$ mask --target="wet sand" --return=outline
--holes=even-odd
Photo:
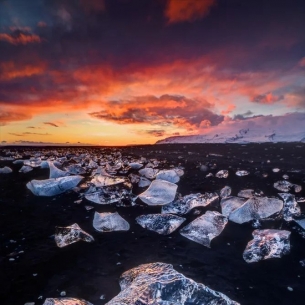
[[[37,305],[42,304],[46,297],[60,297],[60,292],[65,291],[68,297],[82,298],[96,305],[103,305],[120,292],[118,279],[124,271],[144,263],[161,262],[172,264],[176,270],[188,277],[224,294],[243,305],[276,305],[285,304],[303,305],[305,301],[305,269],[298,261],[305,259],[305,241],[295,223],[287,223],[282,220],[264,222],[262,228],[286,229],[291,231],[291,253],[279,259],[272,259],[250,264],[244,261],[242,255],[254,229],[250,223],[240,225],[230,222],[221,234],[212,241],[210,249],[189,240],[180,235],[178,230],[167,237],[144,229],[134,222],[138,215],[161,212],[161,207],[149,207],[139,201],[135,207],[117,207],[113,205],[97,205],[84,199],[80,204],[74,203],[80,196],[72,191],[53,197],[36,197],[26,187],[26,183],[33,179],[48,179],[49,169],[36,168],[27,174],[17,173],[22,165],[13,165],[11,161],[0,161],[0,167],[9,166],[14,170],[12,174],[0,175],[0,293],[1,305],[22,305],[28,302],[33,302]],[[266,196],[277,196],[278,191],[273,187],[273,183],[282,179],[283,174],[289,175],[289,181],[301,185],[304,189],[296,197],[305,197],[305,143],[291,143],[289,144],[252,144],[244,145],[222,144],[155,145],[117,148],[123,155],[141,156],[166,161],[165,167],[182,165],[185,169],[185,173],[178,184],[178,192],[183,195],[216,191],[227,185],[232,188],[232,195],[237,195],[239,190],[250,188],[263,191]],[[131,229],[127,232],[97,233],[92,226],[94,211],[103,212],[117,212],[130,223]],[[78,242],[63,248],[58,248],[54,241],[55,226],[67,226],[76,223],[95,238],[95,243]],[[214,174],[221,169],[230,170],[228,179],[208,178],[204,177],[210,172]],[[220,211],[218,203],[204,208],[198,208],[201,216],[206,210]],[[250,171],[250,176],[239,177],[234,174],[239,169]],[[183,226],[199,216],[190,211]],[[213,169],[206,172],[199,170],[200,164],[210,165]],[[21,152],[27,150],[40,151],[40,148],[19,148]],[[99,153],[100,148],[88,148],[88,151]],[[91,205],[95,208],[87,212],[84,205]],[[134,187],[134,193],[139,194],[142,190]],[[305,203],[300,203],[301,209],[305,213]],[[279,168],[281,172],[273,173],[272,168]],[[104,148],[103,154],[111,151]],[[289,291],[286,287],[291,287],[294,291]],[[105,300],[99,299],[105,294]]]

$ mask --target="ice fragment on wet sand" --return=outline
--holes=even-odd
[[[223,187],[220,191],[220,197],[223,198],[230,196],[230,195],[232,191],[231,187],[227,186]]]
[[[2,168],[0,168],[0,174],[7,174],[12,173],[12,169],[6,166]]]
[[[53,163],[54,162],[48,161],[48,165],[50,170],[49,178],[51,179],[52,178],[58,178],[68,176],[70,175],[70,173],[66,171],[63,171],[56,167]]]
[[[146,215],[142,215],[136,218],[136,222],[144,228],[156,232],[160,234],[167,235],[175,231],[186,219],[175,215],[167,214],[150,214]]]
[[[149,179],[154,179],[159,171],[158,169],[149,168],[146,168],[139,170],[139,174]]]
[[[55,179],[55,178],[43,180],[33,180],[27,183],[26,185],[29,190],[31,190],[34,195],[39,196],[52,196],[60,194],[64,192],[77,186],[78,184],[83,178],[82,176],[66,176],[68,177],[63,177]]]
[[[303,189],[302,188],[300,185],[294,184],[286,180],[282,180],[284,181],[279,181],[275,182],[273,186],[278,190],[284,192],[288,192],[293,189],[294,189],[295,192],[299,192]]]
[[[221,205],[222,214],[227,217],[235,210],[240,207],[245,203],[246,199],[232,196],[231,196],[221,199],[220,205]]]
[[[198,193],[196,194],[190,194],[171,202],[168,204],[162,206],[162,214],[165,213],[169,213],[182,215],[186,214],[191,210],[196,207],[200,207],[200,206],[204,207],[208,205],[218,199],[219,197],[217,193],[206,193],[202,194]]]
[[[255,194],[254,190],[252,189],[246,189],[239,191],[239,193],[237,195],[237,196],[245,198],[250,198],[254,196]]]
[[[305,218],[301,219],[294,219],[294,220],[301,228],[305,230]]]
[[[55,241],[58,247],[64,247],[71,244],[81,240],[88,242],[93,242],[94,238],[86,232],[81,229],[77,223],[67,227],[56,227],[55,232]]]
[[[86,172],[86,170],[84,168],[77,164],[73,164],[71,165],[70,165],[66,167],[65,166],[65,170],[71,174],[75,175],[79,175],[87,173]]]
[[[284,220],[288,221],[292,221],[293,220],[293,216],[299,216],[301,212],[301,211],[300,207],[295,199],[295,196],[291,194],[287,193],[279,193],[278,195],[284,200],[283,215]]]
[[[180,178],[176,171],[174,170],[162,170],[161,172],[160,170],[156,176],[156,179],[160,179],[171,182],[171,183],[175,183],[179,182]]]
[[[162,205],[167,204],[171,202],[175,199],[177,187],[177,185],[167,181],[161,180],[157,179],[159,180],[154,180],[146,191],[140,194],[139,197],[143,202],[149,205]]]
[[[242,206],[234,210],[229,216],[229,220],[241,224],[253,220],[257,220],[266,218],[272,215],[281,211],[283,207],[283,202],[280,200],[275,198],[261,197],[252,197],[247,200]]]
[[[124,182],[129,179],[124,177],[119,177],[100,175],[95,175],[91,181],[96,187],[100,187],[116,185],[117,184],[124,183]]]
[[[257,262],[261,260],[272,258],[279,258],[289,253],[290,251],[290,232],[285,230],[274,230],[269,229],[265,230],[255,230],[252,234],[254,239],[250,241],[247,245],[243,255],[244,260],[248,263]]]
[[[113,213],[101,213],[95,212],[93,222],[93,226],[97,231],[102,232],[123,231],[128,231],[130,227],[129,223],[118,214],[117,212]]]
[[[37,167],[41,166],[42,161],[41,160],[40,158],[32,158],[28,160],[24,160],[24,165],[30,166],[33,167]]]
[[[29,172],[33,170],[33,168],[29,166],[24,165],[20,168],[19,172],[24,173],[25,173]]]
[[[207,211],[204,215],[200,216],[185,227],[180,230],[180,234],[185,237],[189,239],[210,248],[210,244],[213,238],[217,236],[222,232],[228,221],[226,217],[219,213],[215,211]]]
[[[130,168],[135,169],[139,169],[144,166],[143,165],[143,164],[135,162],[132,162],[128,164]]]
[[[44,305],[93,305],[93,304],[87,301],[81,299],[71,298],[47,298],[43,304]]]
[[[173,265],[157,262],[155,263],[145,264],[129,270],[123,273],[120,279],[121,292],[105,305],[133,305],[137,304],[166,305],[200,304],[221,305],[238,305],[240,304],[230,299],[225,295],[219,292],[213,290],[202,284],[196,282],[173,269]]]
[[[239,176],[246,176],[250,174],[248,171],[244,170],[240,170],[236,172],[236,175]]]
[[[138,186],[141,187],[146,187],[150,185],[151,183],[152,182],[148,179],[144,177],[139,177]]]
[[[215,176],[218,178],[227,178],[229,174],[228,171],[229,170],[221,170],[217,172]]]

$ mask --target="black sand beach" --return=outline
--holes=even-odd
[[[72,191],[53,197],[36,197],[26,187],[26,183],[33,179],[48,179],[49,169],[34,168],[31,172],[25,174],[17,172],[22,165],[13,165],[11,161],[0,161],[0,167],[7,166],[13,168],[13,173],[0,175],[0,305],[22,305],[29,301],[41,305],[47,297],[60,297],[60,292],[65,291],[67,296],[85,299],[95,305],[103,305],[119,293],[120,289],[118,279],[123,272],[144,263],[161,262],[172,264],[177,271],[194,280],[224,294],[243,305],[303,305],[305,288],[305,267],[301,267],[300,260],[305,260],[305,240],[295,222],[287,223],[282,220],[262,222],[262,228],[285,229],[291,231],[291,253],[279,259],[271,259],[250,264],[244,261],[242,255],[247,244],[252,238],[253,227],[251,223],[240,225],[230,221],[222,233],[212,241],[210,249],[189,240],[179,234],[179,229],[167,237],[144,229],[134,221],[138,215],[161,212],[161,207],[148,207],[138,199],[136,206],[118,207],[114,205],[100,205],[84,200],[79,204],[74,202],[80,198],[77,193]],[[157,145],[113,148],[82,148],[91,153],[106,154],[114,150],[120,151],[122,155],[141,156],[152,159],[165,160],[164,168],[181,165],[185,172],[178,184],[178,192],[183,195],[216,191],[227,185],[232,188],[232,194],[236,196],[240,189],[251,189],[263,191],[266,196],[276,196],[279,192],[273,187],[273,183],[282,179],[282,174],[288,174],[290,182],[301,185],[304,189],[295,195],[299,197],[305,197],[305,143],[267,144],[242,145],[220,144]],[[132,226],[128,232],[97,233],[92,226],[93,215],[95,211],[102,212],[118,212]],[[66,226],[76,223],[95,238],[95,243],[78,242],[63,248],[58,248],[54,241],[55,226]],[[51,150],[62,150],[76,151],[81,148],[40,148],[10,147],[11,152],[18,150],[21,154],[25,151],[42,151],[44,155]],[[229,178],[223,179],[205,176],[210,172],[214,174],[221,169],[229,169]],[[219,203],[199,209],[201,214],[208,210],[220,211]],[[242,178],[234,174],[239,169],[248,170],[251,174]],[[192,210],[186,217],[187,221],[183,226],[198,217]],[[200,171],[200,163],[211,168],[207,171]],[[84,205],[93,205],[94,209],[87,211]],[[144,190],[134,188],[134,193],[138,194]],[[305,203],[300,203],[301,209],[305,213]],[[272,168],[279,168],[280,172],[274,173]],[[4,157],[4,147],[0,152]]]

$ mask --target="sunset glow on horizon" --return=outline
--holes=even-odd
[[[0,144],[40,144],[119,145],[152,144],[161,139],[176,135],[204,134],[227,121],[244,120],[272,115],[280,116],[293,112],[305,113],[305,6],[302,0],[291,1],[187,0],[53,0],[3,0],[0,5]]]

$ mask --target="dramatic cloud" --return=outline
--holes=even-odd
[[[258,95],[256,96],[251,100],[256,103],[268,104],[272,104],[276,102],[280,101],[284,99],[284,97],[283,95],[279,96],[275,96],[271,93],[266,93],[268,94]]]
[[[8,123],[16,121],[20,121],[29,119],[32,117],[29,115],[24,113],[12,112],[6,111],[8,112],[2,111],[0,109],[0,126],[6,125]]]
[[[54,127],[60,127],[58,125],[52,122],[45,122],[42,124],[48,125]]]
[[[210,11],[212,6],[216,5],[216,0],[168,0],[167,6],[166,8],[165,15],[168,19],[169,23],[174,23],[188,21],[193,21],[201,18],[207,15]]]
[[[0,41],[4,41],[14,45],[25,45],[31,43],[41,43],[42,41],[42,39],[37,35],[29,33],[30,32],[25,32],[21,30],[14,30],[13,32],[9,34],[5,33],[0,33]]]
[[[121,124],[134,124],[141,123],[158,124],[161,126],[165,124],[173,125],[191,130],[198,128],[202,124],[210,126],[218,125],[224,118],[224,116],[214,113],[208,108],[212,108],[211,104],[203,99],[190,99],[183,96],[169,95],[163,95],[158,98],[154,96],[141,96],[128,100],[110,101],[103,104],[104,110],[97,112],[89,113],[92,117],[108,121],[112,121]]]
[[[155,137],[160,137],[164,136],[166,132],[164,131],[166,130],[157,129],[155,130],[146,130],[145,133],[149,135],[151,135]]]

